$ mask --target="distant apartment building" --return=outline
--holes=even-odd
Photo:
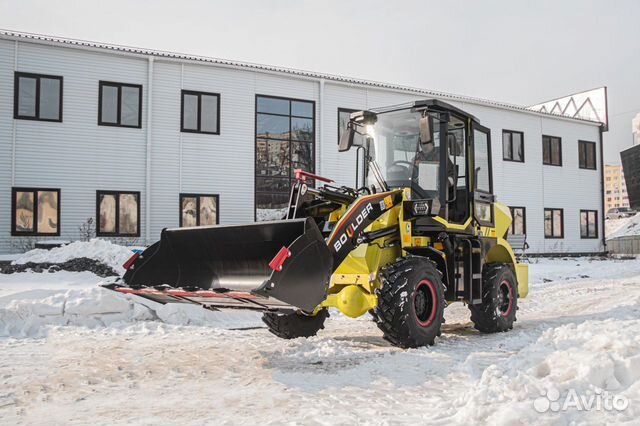
[[[605,180],[604,184],[605,192],[604,196],[605,204],[605,212],[612,208],[629,207],[629,200],[622,165],[605,165]]]

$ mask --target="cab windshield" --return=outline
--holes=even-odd
[[[431,143],[420,144],[420,125],[421,111],[402,110],[390,112],[379,113],[375,125],[367,126],[367,133],[370,139],[369,155],[379,168],[382,176],[390,188],[411,188],[413,199],[437,199],[440,192],[440,157],[441,141],[438,114],[433,115],[433,137]],[[464,172],[464,123],[458,118],[451,116],[447,128],[448,149],[447,186],[455,187],[456,174]],[[369,170],[368,177],[368,185],[374,185],[379,190],[383,189]]]

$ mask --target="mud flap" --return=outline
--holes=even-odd
[[[221,226],[169,229],[163,230],[160,241],[145,250],[128,269],[123,277],[123,282],[131,288],[155,287],[164,286],[189,290],[209,290],[217,293],[242,292],[275,299],[308,312],[312,311],[324,300],[333,269],[333,259],[318,227],[311,218],[268,222],[237,226]],[[274,270],[269,265],[279,253],[287,254]]]

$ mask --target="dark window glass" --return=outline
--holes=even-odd
[[[580,210],[580,230],[581,238],[598,238],[598,232],[597,211],[593,210]]]
[[[286,115],[286,116],[290,115],[290,101],[286,99],[273,98],[269,97],[258,97],[257,102],[257,112],[261,112],[273,114]]]
[[[292,142],[291,147],[291,160],[292,174],[295,169],[301,169],[306,171],[313,170],[313,153],[313,146],[311,143],[303,142]]]
[[[19,77],[18,115],[26,117],[36,117],[36,91],[37,79],[33,78]]]
[[[41,78],[40,81],[39,115],[40,119],[53,120],[58,120],[60,116],[60,99],[61,79]]]
[[[97,224],[97,236],[112,236],[135,237],[140,236],[140,192],[106,191],[97,191],[97,204],[96,208]]]
[[[60,189],[53,189],[14,188],[12,192],[12,235],[17,236],[23,235],[54,236],[60,235],[59,223],[60,221]]]
[[[139,115],[140,87],[123,86],[121,89],[122,93],[122,111],[121,124],[124,126],[129,126],[133,127],[138,126],[139,120]]]
[[[552,136],[546,136],[542,135],[543,149],[543,164],[548,165],[562,166],[562,157],[561,138]]]
[[[596,170],[596,146],[595,142],[583,141],[578,141],[579,147],[579,168],[585,169],[589,169]]]
[[[183,130],[189,130],[198,131],[198,95],[183,94]]]
[[[219,125],[220,117],[220,95],[215,93],[199,92],[182,90],[182,107],[181,130],[183,132],[214,134],[220,134],[220,129]]]
[[[291,106],[291,115],[301,117],[313,118],[313,104],[309,102],[292,101]]]
[[[262,114],[257,114],[257,137],[261,138],[282,139],[289,139],[290,133],[290,117],[286,116],[281,116]]]
[[[262,96],[256,96],[256,166],[255,170],[256,180],[255,186],[256,194],[256,220],[269,220],[280,219],[285,216],[292,182],[295,178],[294,170],[299,168],[313,173],[315,169],[315,104],[311,101],[295,100]]]
[[[102,119],[103,123],[117,124],[118,120],[118,88],[113,86],[104,86],[102,89],[102,97],[101,101],[102,115]]]
[[[291,121],[292,133],[291,138],[295,140],[302,141],[311,141],[313,138],[313,132],[314,128],[312,119],[300,118],[292,118]]]
[[[219,133],[218,126],[218,110],[219,96],[207,95],[201,95],[201,131],[209,133]]]
[[[256,176],[284,176],[289,177],[290,142],[286,141],[259,139],[256,143]]]
[[[524,158],[523,133],[521,132],[507,130],[503,130],[503,159],[509,161],[524,162]]]
[[[62,121],[62,77],[33,74],[16,72],[14,83],[14,118],[19,119],[27,119],[47,121]]]
[[[140,128],[141,124],[142,92],[142,86],[131,84],[99,81],[99,112],[98,125],[125,127]]]
[[[474,147],[475,157],[476,179],[477,179],[476,186],[477,190],[483,191],[491,193],[490,180],[489,149],[489,143],[487,134],[484,132],[476,129],[474,132]]]
[[[216,194],[180,194],[180,227],[207,226],[219,224],[218,214],[219,204],[219,196]]]
[[[563,209],[544,209],[544,222],[545,238],[564,238],[563,221]]]
[[[509,207],[510,211],[511,211],[512,221],[508,234],[513,235],[526,235],[526,213],[524,207]]]

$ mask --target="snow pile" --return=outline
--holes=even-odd
[[[73,326],[90,328],[113,327],[124,327],[142,321],[153,321],[178,326],[193,325],[227,329],[232,328],[259,327],[263,326],[259,315],[254,312],[214,312],[197,305],[177,304],[163,305],[134,296],[128,296],[97,287],[93,283],[91,288],[63,290],[45,289],[33,289],[11,294],[0,298],[0,336],[23,337],[44,337],[50,326]],[[71,275],[71,273],[58,273],[50,275],[66,274]]]
[[[287,212],[288,208],[272,209],[262,209],[258,208],[256,211],[256,222],[268,221],[272,221],[281,220],[286,217]]]
[[[529,264],[529,276],[530,292],[539,292],[545,287],[558,285],[557,282],[570,281],[589,279],[596,279],[600,280],[609,279],[613,276],[620,278],[632,277],[640,275],[640,262],[611,259],[595,257],[594,258],[582,257],[577,258],[537,258],[532,260],[533,263]]]
[[[609,220],[607,223],[607,239],[610,239],[628,236],[633,236],[640,235],[640,212],[634,216],[627,218],[618,219],[614,220]],[[611,225],[608,223],[611,222]]]
[[[604,418],[619,420],[635,417],[632,411],[613,410],[596,412],[576,409],[575,395],[585,407],[591,400],[595,409],[598,400],[611,399],[634,401],[640,396],[640,319],[607,319],[602,321],[592,320],[577,324],[572,323],[545,330],[538,339],[510,357],[505,362],[491,365],[484,369],[476,385],[461,398],[464,402],[455,417],[461,422],[471,419],[480,420],[489,424],[552,424],[557,418],[557,411],[564,411],[563,425],[593,419],[592,414],[605,424]],[[549,399],[559,404],[556,410],[546,410]]]
[[[47,326],[79,326],[91,328],[121,325],[137,321],[156,319],[155,313],[145,306],[122,297],[115,293],[97,288],[79,290],[69,290],[63,293],[55,293],[45,298],[40,299],[16,298],[5,307],[0,309],[0,336],[29,337],[43,337]]]
[[[132,255],[132,251],[128,248],[114,244],[106,240],[96,238],[86,242],[79,241],[57,248],[49,250],[39,249],[35,249],[25,253],[12,262],[12,264],[43,263],[50,263],[61,264],[73,259],[84,258],[94,259],[112,268],[120,274],[124,273],[122,266]]]

